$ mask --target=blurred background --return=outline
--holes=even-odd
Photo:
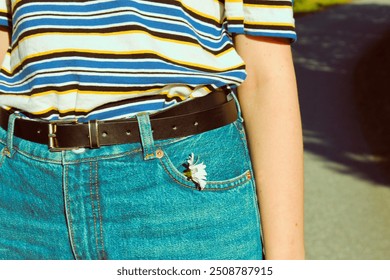
[[[296,25],[299,39],[293,46],[294,59],[297,75],[303,121],[305,152],[305,231],[307,259],[360,259],[365,260],[390,259],[390,0],[295,0]]]

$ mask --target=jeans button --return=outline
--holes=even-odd
[[[159,148],[156,152],[156,157],[160,159],[164,156],[164,152],[160,149]]]

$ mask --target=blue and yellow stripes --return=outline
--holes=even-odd
[[[246,75],[243,62],[234,49],[232,38],[235,34],[245,34],[288,38],[293,41],[296,37],[291,0],[156,0],[152,1],[140,0],[47,1],[27,0],[0,0],[0,26],[12,29],[12,44],[0,71],[0,106],[22,110],[27,116],[48,119],[77,118],[81,120],[122,118],[131,116],[140,111],[156,111],[172,106],[186,99],[204,95],[219,87],[235,87],[241,84]]]

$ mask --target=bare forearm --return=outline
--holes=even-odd
[[[295,78],[291,60],[291,54],[288,45],[263,42],[256,53],[242,51],[245,60],[253,62],[247,63],[248,77],[246,81],[239,89],[239,96],[247,131],[258,191],[259,203],[261,214],[266,256],[267,259],[304,259],[303,230],[303,158],[302,133]],[[238,48],[253,47],[253,45],[243,46],[248,42],[244,38]]]
[[[2,62],[5,55],[9,47],[9,36],[8,32],[3,29],[0,29],[0,63]]]

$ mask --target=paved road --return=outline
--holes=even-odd
[[[306,250],[308,259],[390,259],[390,185],[378,168],[376,158],[372,156],[362,134],[357,118],[358,114],[354,106],[354,71],[359,59],[371,45],[380,40],[390,28],[390,0],[361,0],[354,4],[330,8],[322,12],[305,16],[297,19],[298,41],[293,48],[299,86],[303,121],[305,145],[305,180],[306,187],[305,218]]]

